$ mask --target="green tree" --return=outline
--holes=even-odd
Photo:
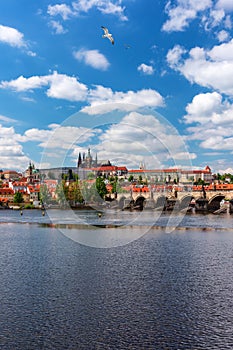
[[[96,189],[99,195],[103,200],[105,196],[108,192],[104,181],[102,177],[98,177],[96,180]]]
[[[129,182],[132,182],[134,179],[133,175],[130,175],[128,179]]]
[[[88,172],[87,179],[91,180],[95,178],[95,176],[93,172],[90,172],[89,174]]]
[[[225,182],[227,178],[227,181],[229,178],[231,184],[233,181],[233,175],[229,173],[225,173],[225,174],[220,175],[220,179]]]
[[[84,201],[83,196],[81,191],[80,186],[78,181],[77,181],[70,183],[68,190],[68,200],[73,202],[74,203],[78,203],[76,202],[82,203]]]
[[[67,205],[68,195],[68,186],[65,185],[65,181],[62,181],[57,185],[56,190],[56,194],[58,202],[63,206],[65,206]]]
[[[46,184],[42,184],[40,187],[40,200],[44,203],[48,203],[50,198],[50,195]]]
[[[119,183],[118,178],[117,176],[114,177],[113,175],[110,179],[110,183],[112,186],[112,191],[110,192],[115,193],[119,193],[121,188],[120,187]]]
[[[91,200],[92,202],[92,197],[93,193],[92,189],[93,185],[91,187],[87,182],[83,181],[80,187],[83,198],[86,203],[90,202]]]
[[[63,180],[67,181],[68,179],[68,174],[63,173],[61,176],[62,180]]]
[[[13,202],[16,203],[22,203],[24,201],[23,196],[21,192],[16,192],[14,195]]]
[[[196,181],[195,180],[194,185],[205,185],[205,181],[200,178],[199,177],[198,181]]]
[[[79,175],[77,174],[73,174],[73,177],[75,181],[78,181],[79,179]]]

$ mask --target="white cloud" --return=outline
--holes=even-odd
[[[15,131],[13,127],[3,127],[0,123],[0,139],[2,143],[8,143],[6,144],[12,143],[12,145],[17,144],[17,142],[21,139],[21,135],[15,133]]]
[[[89,114],[107,113],[107,112],[115,110],[123,110],[127,111],[134,110],[141,107],[160,107],[164,106],[164,100],[160,93],[152,89],[144,89],[137,91],[130,91],[124,92],[118,91],[114,92],[111,88],[108,88],[98,85],[94,88],[89,90],[85,84],[79,82],[76,77],[71,77],[64,74],[60,74],[55,71],[52,74],[43,76],[34,76],[27,78],[21,76],[15,80],[7,81],[2,81],[0,84],[0,88],[5,89],[11,89],[17,92],[25,92],[29,91],[32,92],[36,89],[45,88],[47,96],[51,98],[62,99],[70,101],[85,101],[90,105],[83,108],[83,111]]]
[[[30,102],[34,103],[37,101],[33,98],[28,96],[25,96],[21,95],[20,98],[22,101]]]
[[[223,169],[219,169],[219,173],[222,174],[233,174],[233,168],[229,167],[225,168],[223,171]]]
[[[232,23],[230,15],[227,15],[224,21],[224,24],[225,28],[230,30],[232,27]]]
[[[202,17],[202,22],[204,25],[205,30],[209,31],[218,26],[223,24],[224,23],[225,13],[223,9],[218,9],[220,10],[212,9],[214,10],[210,10],[209,14]]]
[[[210,11],[211,25],[212,28],[219,25],[223,20],[225,16],[225,14],[224,10],[220,9],[221,10],[214,10]]]
[[[0,159],[0,168],[2,169],[6,169],[22,171],[26,169],[29,163],[30,159],[25,155],[13,155],[14,151],[8,156],[1,156]],[[4,154],[4,150],[0,148],[1,155],[2,154]]]
[[[188,160],[192,160],[197,158],[197,155],[195,153],[183,152],[177,152],[179,153],[175,153],[171,156],[173,157],[169,156],[169,158],[172,158],[176,160],[184,160],[184,159]]]
[[[189,51],[189,57],[182,58],[184,51],[178,46],[176,46],[167,53],[167,61],[170,67],[182,73],[190,82],[194,83],[194,82],[202,86],[209,87],[231,96],[233,95],[233,82],[231,77],[233,76],[233,38],[231,41],[222,44],[218,46],[214,46],[211,50],[206,50],[197,46]]]
[[[71,77],[64,74],[59,74],[55,71],[53,74],[48,77],[48,79],[50,86],[47,92],[48,97],[56,98],[59,99],[63,99],[71,101],[85,101],[87,94],[88,89],[87,89],[86,85],[83,84],[78,81],[76,77]]]
[[[214,46],[213,49],[208,52],[207,53],[210,58],[211,59],[214,61],[224,62],[222,61],[232,62],[233,60],[233,39],[227,43],[224,43],[218,46]]]
[[[87,93],[87,87],[83,84],[78,81],[77,78],[68,76],[64,74],[58,74],[56,71],[49,75],[43,76],[34,76],[27,78],[21,76],[15,80],[7,81],[1,81],[0,88],[7,89],[11,89],[17,92],[30,91],[40,88],[44,87],[49,86],[47,93],[48,97],[64,99],[71,101],[82,101],[86,99]]]
[[[18,144],[19,145],[2,145],[0,146],[1,154],[1,158],[9,157],[10,156],[14,158],[15,157],[20,157],[24,155],[23,151],[22,146]]]
[[[29,161],[28,157],[24,154],[23,148],[21,144],[20,143],[22,138],[21,135],[17,134],[14,129],[13,127],[4,127],[0,124],[0,155],[1,153],[0,162],[0,168],[3,169],[20,169],[25,168]]]
[[[122,1],[122,0],[77,0],[73,2],[73,4],[74,10],[78,12],[76,13],[80,13],[84,12],[86,13],[89,11],[93,8],[95,8],[104,14],[111,14],[117,16],[120,20],[124,21],[128,20],[127,16],[123,13],[125,12],[125,7],[121,5]]]
[[[96,69],[105,70],[106,70],[109,68],[110,64],[104,55],[102,54],[97,50],[89,50],[81,49],[79,50],[74,52],[74,56],[77,60],[82,61],[87,65],[88,65]]]
[[[7,117],[3,115],[0,115],[0,121],[4,122],[5,123],[17,123],[17,120]]]
[[[203,124],[190,127],[187,128],[187,132],[189,133],[186,138],[187,141],[196,140],[200,141],[204,141],[208,139],[213,137],[213,138],[218,136],[226,138],[232,136],[232,132],[231,129],[220,125],[215,125],[210,122],[208,123],[210,124]],[[220,148],[219,151],[221,150]]]
[[[27,46],[25,40],[24,41],[24,36],[21,32],[14,28],[6,26],[0,25],[0,42],[2,42],[14,47],[23,48],[24,48]]]
[[[226,11],[233,11],[233,4],[232,0],[218,0],[216,6],[218,8],[224,9]]]
[[[229,33],[227,31],[223,30],[221,30],[218,34],[217,32],[217,37],[219,41],[219,42],[223,42],[228,40],[229,38]]]
[[[45,148],[45,153],[47,149],[57,148],[57,150],[65,149],[66,150],[73,149],[77,143],[80,144],[86,142],[99,133],[99,129],[92,129],[83,127],[65,126],[55,124],[51,124],[48,129],[41,129],[33,128],[26,131],[22,138],[22,142],[34,141],[39,142],[39,146]]]
[[[211,120],[213,116],[217,111],[221,111],[222,107],[222,97],[219,93],[215,92],[211,93],[206,93],[196,95],[193,99],[192,102],[187,105],[186,110],[188,114],[184,116],[184,121],[187,123],[191,123],[195,122],[203,124],[203,123],[207,123]]]
[[[165,11],[168,15],[169,19],[163,24],[162,29],[167,32],[179,31],[183,31],[189,26],[191,22],[197,19],[204,25],[204,29],[208,31],[216,27],[228,29],[232,28],[231,27],[231,20],[230,16],[225,13],[233,10],[232,0],[220,0],[216,2],[216,6],[212,0],[195,1],[197,0],[177,0],[173,2],[169,0],[165,7]]]
[[[233,104],[226,100],[223,100],[222,96],[216,92],[208,93],[196,95],[191,102],[186,106],[187,115],[184,116],[184,123],[196,123],[196,125],[187,128],[187,135],[186,139],[190,141],[195,140],[201,141],[199,145],[201,148],[219,151],[231,151],[233,146]]]
[[[146,75],[151,75],[154,73],[154,69],[153,66],[145,65],[147,64],[142,63],[142,64],[138,66],[137,70],[142,72]]]
[[[233,137],[229,137],[225,138],[220,136],[212,136],[202,142],[201,141],[200,147],[207,148],[205,149],[219,150],[219,149],[227,151],[231,151],[233,148]]]
[[[170,66],[170,67],[175,69],[179,66],[179,62],[181,59],[183,54],[186,53],[186,50],[179,45],[175,45],[173,48],[168,51],[167,56],[167,61]]]
[[[87,13],[94,8],[101,12],[102,14],[113,15],[117,16],[121,21],[127,21],[128,19],[124,12],[125,12],[125,7],[121,5],[122,0],[77,0],[73,1],[71,7],[63,3],[61,4],[49,5],[47,11],[48,14],[52,17],[57,16],[61,16],[63,20],[67,20],[74,16],[77,16],[83,13]]]
[[[94,129],[82,127],[64,126],[56,124],[50,124],[47,129],[41,129],[33,128],[25,131],[23,135],[16,133],[13,127],[4,127],[0,124],[0,169],[6,169],[6,168],[23,171],[26,168],[30,160],[26,155],[22,145],[32,142],[38,143],[39,147],[43,148],[42,160],[47,162],[46,166],[50,167],[51,165],[49,157],[57,158],[59,162],[64,161],[69,151],[74,150],[77,145],[91,140],[94,136],[99,134],[101,131],[96,128]],[[45,167],[45,164],[40,164],[40,167]],[[63,164],[59,163],[56,166],[60,166]],[[28,145],[23,147],[28,147]]]
[[[39,88],[48,84],[48,77],[46,76],[42,77],[38,76],[33,76],[29,78],[26,78],[22,76],[21,76],[17,78],[17,79],[9,81],[2,81],[0,85],[0,88],[5,89],[11,89],[17,92],[28,91]]]
[[[26,130],[23,136],[23,138],[24,142],[31,141],[38,141],[46,143],[46,142],[51,135],[51,130],[40,130],[36,128],[34,128]]]
[[[49,24],[53,29],[55,34],[65,34],[67,31],[61,24],[60,22],[52,20],[52,21],[49,22]]]
[[[138,167],[140,163],[145,163],[151,168],[156,168],[164,166],[165,162],[174,163],[178,160],[188,160],[196,158],[194,153],[188,154],[182,138],[171,124],[164,118],[160,116],[156,117],[154,115],[135,112],[130,112],[124,116],[117,124],[111,124],[106,130],[105,126],[97,128],[77,127],[69,125],[50,124],[47,129],[33,128],[25,131],[24,135],[16,134],[13,127],[10,128],[0,127],[0,149],[2,156],[0,159],[0,169],[3,164],[14,165],[14,169],[21,165],[19,168],[25,168],[28,163],[29,159],[25,156],[22,145],[31,142],[36,142],[43,150],[41,161],[49,166],[49,162],[53,159],[56,164],[63,163],[67,156],[77,159],[78,150],[82,149],[82,144],[95,142],[92,148],[98,155],[98,159],[102,159],[111,160],[114,164],[125,165],[133,168]]]
[[[72,10],[68,5],[64,4],[58,4],[54,5],[49,5],[48,8],[47,13],[51,16],[55,16],[60,15],[64,21],[68,19],[73,15],[73,11]]]
[[[84,107],[83,111],[89,114],[107,113],[113,110],[123,110],[127,111],[134,110],[140,107],[154,107],[163,106],[164,102],[163,98],[157,91],[150,89],[146,89],[140,90],[136,92],[132,91],[124,92],[113,92],[110,88],[106,88],[102,86],[96,86],[96,89],[90,90],[88,99],[91,106]]]
[[[196,157],[194,153],[189,156],[182,138],[175,129],[175,128],[171,126],[167,120],[158,118],[153,115],[134,112],[129,112],[118,124],[110,125],[112,126],[100,135],[100,142],[96,148],[99,157],[105,159],[114,159],[115,161],[120,160],[120,163],[128,166],[138,167],[140,162],[148,164],[150,168],[159,167],[168,160],[174,162],[178,159],[187,161]]]
[[[183,31],[189,25],[190,21],[195,19],[200,11],[204,11],[212,7],[212,0],[201,0],[203,1],[189,0],[186,1],[182,0],[177,0],[176,5],[172,6],[171,1],[169,0],[166,5],[165,10],[168,14],[169,18],[164,24],[162,28],[163,30],[168,32],[177,31]]]

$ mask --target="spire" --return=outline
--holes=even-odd
[[[80,167],[82,163],[81,153],[79,152],[78,160],[77,167]]]
[[[96,154],[95,163],[95,167],[97,167],[98,163],[97,156],[97,152]]]

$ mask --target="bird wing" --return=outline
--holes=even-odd
[[[108,37],[112,44],[114,44],[114,40],[112,36],[111,35],[109,36]]]
[[[108,34],[109,33],[107,28],[103,26],[100,27],[104,30],[105,34]]]

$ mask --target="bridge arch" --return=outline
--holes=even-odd
[[[194,196],[190,194],[189,194],[187,195],[186,195],[181,198],[180,197],[179,205],[179,209],[183,209],[187,208],[190,204],[190,203],[192,200],[193,198],[194,200]]]
[[[220,203],[225,197],[225,195],[220,193],[215,195],[209,199],[207,207],[208,207],[208,211],[211,211],[212,212],[219,209],[220,207]]]
[[[137,197],[134,201],[134,207],[139,208],[137,209],[143,210],[146,199],[144,196],[141,195]]]
[[[125,202],[126,198],[127,197],[123,196],[118,200],[118,207],[121,209],[123,209],[125,205]]]
[[[167,200],[167,197],[163,195],[160,195],[160,197],[159,195],[155,201],[155,208],[158,208],[163,207],[163,209],[165,205]]]

